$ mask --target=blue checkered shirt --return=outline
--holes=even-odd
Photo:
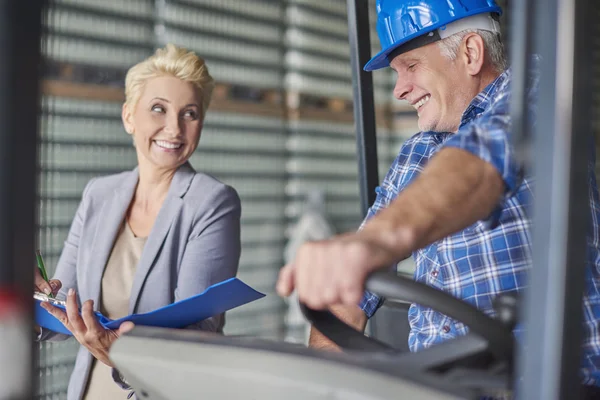
[[[522,291],[526,284],[526,275],[531,262],[530,209],[532,198],[532,178],[523,174],[515,159],[514,149],[510,146],[508,134],[510,130],[509,103],[510,70],[506,70],[471,102],[463,115],[457,134],[430,132],[418,133],[404,143],[377,192],[376,201],[369,210],[366,221],[386,206],[411,182],[420,174],[429,159],[442,148],[451,147],[463,149],[492,164],[502,176],[506,187],[505,193],[497,208],[488,218],[413,253],[416,266],[414,279],[444,291],[475,306],[489,315],[494,315],[492,301],[500,293],[508,291]],[[600,384],[600,334],[597,320],[600,315],[600,293],[597,286],[600,272],[600,240],[599,235],[600,205],[594,169],[595,157],[592,145],[588,169],[589,193],[592,219],[588,239],[586,282],[584,297],[584,327],[582,377],[585,384]],[[465,325],[429,308],[414,304],[409,309],[410,334],[408,343],[412,352],[467,333],[468,329]],[[367,291],[360,304],[369,319],[382,304],[382,299]],[[533,73],[529,96],[532,101],[537,94],[538,75]],[[530,113],[535,115],[535,109],[530,109]]]

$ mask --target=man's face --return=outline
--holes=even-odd
[[[389,65],[398,73],[393,95],[400,100],[406,100],[418,111],[418,126],[421,131],[454,132],[458,130],[461,117],[467,106],[479,91],[477,86],[465,69],[465,63],[460,54],[453,61],[443,55],[437,43],[433,43],[396,56]]]

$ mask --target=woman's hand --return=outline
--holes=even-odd
[[[69,289],[66,302],[66,312],[45,302],[42,302],[42,307],[59,320],[73,335],[81,344],[87,348],[94,357],[110,367],[114,367],[109,358],[108,354],[111,344],[124,333],[130,331],[135,325],[131,322],[125,322],[116,330],[105,329],[97,320],[93,310],[93,300],[88,300],[83,303],[80,316],[77,305],[76,298],[76,294],[73,289]]]
[[[47,295],[51,295],[56,296],[62,286],[61,280],[55,279],[51,279],[48,283],[44,280],[38,268],[34,266],[34,291],[45,293]],[[34,324],[34,331],[37,336],[41,333],[41,329],[38,325]]]
[[[44,280],[38,268],[34,266],[34,290],[39,292],[43,292],[47,295],[53,294],[52,295],[56,296],[62,286],[61,280],[55,279],[51,279],[48,283]]]

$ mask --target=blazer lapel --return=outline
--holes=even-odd
[[[157,216],[152,229],[142,252],[135,274],[130,296],[129,311],[131,314],[136,312],[137,304],[147,276],[151,270],[160,252],[169,232],[173,222],[180,213],[181,208],[183,205],[183,197],[187,191],[195,174],[195,172],[188,162],[179,168],[176,172],[171,183],[169,190],[162,206]]]
[[[88,283],[88,296],[81,297],[82,301],[89,298],[94,300],[94,307],[97,311],[99,307],[101,282],[104,270],[109,258],[117,235],[125,217],[126,212],[132,199],[138,179],[138,172],[136,168],[125,179],[124,183],[114,191],[114,195],[103,203],[102,208],[100,213],[101,217],[97,225],[92,248],[92,253],[91,264],[88,269],[89,273],[89,279],[82,280]]]

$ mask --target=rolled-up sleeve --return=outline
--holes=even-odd
[[[479,117],[464,125],[444,143],[443,148],[453,147],[462,149],[469,152],[494,166],[502,178],[505,184],[505,196],[509,197],[516,192],[523,180],[523,167],[517,160],[514,147],[511,141],[511,123],[509,102],[510,94],[507,86],[499,89],[497,96],[490,105],[489,109],[483,112]],[[504,84],[509,85],[509,79]]]
[[[461,126],[457,133],[453,135],[444,143],[444,147],[451,147],[460,148],[471,153],[494,166],[502,178],[505,184],[505,198],[512,196],[519,188],[523,182],[525,171],[521,161],[517,159],[514,145],[515,141],[512,132],[510,109],[510,104],[512,80],[512,74],[508,72],[507,77],[497,89],[487,109],[476,118]],[[537,54],[531,57],[531,63],[529,67],[527,82],[527,97],[526,101],[527,107],[526,111],[530,121],[535,123],[537,115],[537,104],[540,80],[539,75],[539,66],[542,60]]]

